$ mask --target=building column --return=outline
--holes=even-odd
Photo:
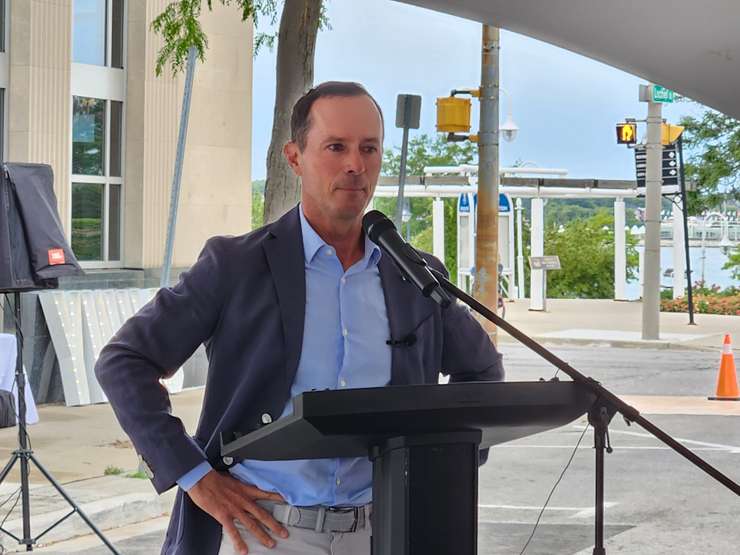
[[[614,257],[614,300],[626,300],[626,244],[625,221],[625,204],[623,198],[617,198],[614,204],[614,246],[615,250]]]
[[[433,225],[433,254],[443,262],[445,259],[445,239],[444,232],[445,228],[444,209],[444,200],[440,197],[435,197],[433,201],[432,221]]]
[[[523,250],[522,227],[522,218],[523,214],[522,199],[517,197],[516,202],[516,216],[517,238],[516,242],[517,246],[516,265],[517,281],[517,295],[520,300],[526,297],[525,285],[524,262]]]
[[[531,220],[530,251],[532,257],[539,257],[544,255],[544,200],[541,198],[533,198],[531,201]],[[545,284],[546,274],[544,270],[531,270],[530,287],[530,306],[529,310],[545,311]]]
[[[70,64],[72,44],[71,30],[72,12],[72,0],[60,0],[53,2],[45,0],[24,0],[7,3],[10,33],[8,50],[9,54],[8,123],[8,159],[17,162],[45,163],[51,165],[54,175],[54,191],[57,197],[59,214],[68,240],[71,232],[70,154],[71,134],[71,69]]]

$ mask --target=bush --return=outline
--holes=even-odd
[[[703,283],[698,282],[693,290],[694,308],[696,313],[729,315],[740,316],[740,288],[734,287],[729,287],[723,290],[718,286],[714,285],[710,287],[706,287]],[[677,299],[665,299],[661,300],[661,310],[665,312],[688,312],[688,298],[684,296]]]

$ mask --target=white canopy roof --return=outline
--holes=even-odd
[[[736,118],[740,118],[740,0],[595,0],[397,0],[489,24],[544,41],[595,59],[666,87]]]

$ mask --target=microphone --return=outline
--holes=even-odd
[[[407,278],[420,289],[424,296],[430,297],[444,308],[450,305],[450,299],[427,267],[426,261],[420,257],[416,250],[402,239],[391,220],[382,213],[376,210],[371,210],[363,218],[363,227],[369,238],[383,249],[393,260]]]
[[[392,347],[410,347],[414,345],[417,341],[417,337],[414,333],[410,333],[405,337],[398,340],[390,339],[386,341],[386,344]]]

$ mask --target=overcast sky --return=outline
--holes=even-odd
[[[566,168],[571,177],[625,179],[634,179],[633,152],[616,144],[614,125],[625,117],[645,118],[647,105],[637,101],[638,87],[644,80],[579,55],[524,36],[502,30],[501,45],[501,86],[509,95],[502,94],[501,123],[505,119],[509,104],[520,131],[514,143],[501,142],[501,165],[510,165],[519,159],[532,162],[541,167]],[[435,98],[449,95],[451,88],[475,88],[480,82],[480,47],[481,27],[478,23],[387,0],[326,0],[332,29],[319,32],[315,62],[315,83],[330,80],[352,80],[362,82],[379,102],[386,116],[386,148],[401,145],[401,131],[394,128],[396,96],[401,92],[422,95],[421,129],[410,133],[435,133]],[[263,179],[272,123],[275,83],[275,53],[265,49],[255,60],[253,86],[253,130],[252,179]],[[680,103],[665,107],[663,116],[675,124],[684,113],[699,115],[704,108],[692,103]],[[477,129],[477,109],[473,116],[473,130]]]

